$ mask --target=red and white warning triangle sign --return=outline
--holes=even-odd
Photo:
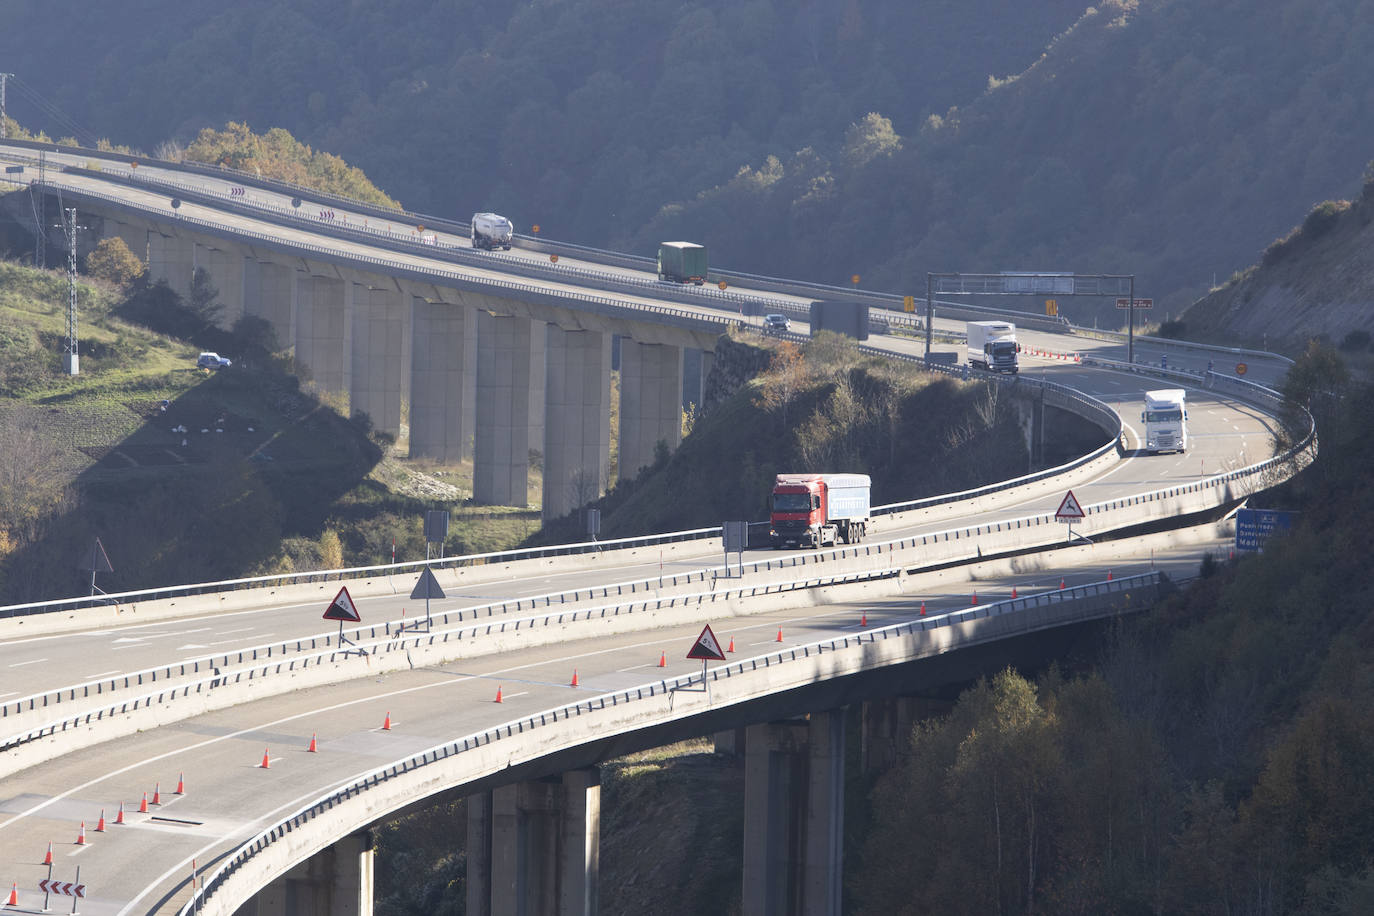
[[[1082,520],[1085,516],[1084,512],[1071,489],[1066,494],[1055,515],[1056,520],[1065,521],[1073,521]]]
[[[323,614],[323,619],[356,622],[360,622],[361,618],[346,587],[342,587],[336,596]]]
[[[710,626],[706,625],[687,655],[688,659],[713,660],[725,661],[726,657]]]

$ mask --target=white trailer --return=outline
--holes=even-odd
[[[1145,450],[1152,454],[1168,451],[1185,452],[1187,445],[1186,412],[1186,393],[1184,389],[1159,389],[1145,392],[1145,409],[1140,417],[1145,427]]]
[[[471,237],[472,247],[493,250],[498,247],[507,250],[511,250],[513,235],[513,223],[505,217],[491,212],[474,213],[471,219]]]
[[[1005,321],[973,321],[966,324],[967,352],[967,362],[970,367],[991,371],[1017,373],[1019,369],[1019,346],[1017,342],[1015,324]]]

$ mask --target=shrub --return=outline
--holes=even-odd
[[[89,275],[121,287],[125,286],[145,273],[145,266],[120,237],[102,239],[87,258],[86,267]]]
[[[1357,352],[1370,349],[1371,341],[1370,333],[1361,329],[1355,329],[1346,334],[1339,346],[1340,350],[1347,352]]]
[[[1161,324],[1157,332],[1158,336],[1169,339],[1182,339],[1186,332],[1186,325],[1182,320],[1178,319],[1167,320]]]
[[[1341,214],[1350,208],[1350,202],[1345,200],[1334,201],[1328,200],[1314,206],[1305,219],[1302,226],[1302,236],[1309,241],[1320,237],[1336,225]]]

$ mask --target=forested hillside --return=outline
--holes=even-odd
[[[1012,5],[986,0],[908,4],[892,0],[705,2],[586,0],[486,3],[469,0],[388,0],[369,4],[251,0],[230,5],[202,0],[144,0],[132,16],[127,5],[9,0],[7,18],[33,27],[0,30],[0,62],[96,134],[151,151],[165,140],[187,142],[203,127],[246,121],[258,134],[276,126],[385,180],[386,190],[414,210],[464,216],[483,207],[509,212],[524,230],[537,221],[554,237],[593,243],[626,238],[663,205],[725,181],[741,166],[775,152],[836,143],[848,124],[877,109],[909,123],[977,96],[989,74],[1018,71],[1081,12],[1083,0],[1046,0]],[[64,133],[41,113],[13,90],[12,113],[25,126]]]
[[[1352,196],[1374,143],[1374,121],[1369,118],[1374,78],[1365,54],[1374,36],[1374,6],[1350,0],[1256,0],[1195,3],[1105,2],[1049,47],[1044,57],[973,102],[916,126],[893,119],[895,136],[882,138],[882,125],[870,124],[852,133],[850,146],[864,153],[831,158],[812,150],[756,164],[727,185],[664,214],[635,240],[638,247],[659,236],[686,236],[741,250],[753,230],[750,267],[767,273],[802,269],[834,279],[866,267],[865,284],[920,291],[926,271],[1023,269],[1134,273],[1137,293],[1154,296],[1161,320],[1250,262],[1254,253],[1288,230],[1317,199]],[[1061,314],[1091,324],[1083,305],[1061,303]],[[1116,321],[1108,304],[1095,317]]]
[[[1352,0],[1110,0],[1086,12],[1081,0],[804,3],[571,0],[500,4],[399,2],[344,6],[311,0],[281,4],[144,1],[135,17],[122,6],[10,0],[11,19],[33,27],[0,30],[0,61],[96,135],[153,152],[168,141],[185,145],[202,129],[241,121],[260,133],[279,126],[304,143],[344,157],[412,210],[463,216],[481,207],[500,210],[552,237],[647,252],[663,236],[686,236],[711,244],[722,266],[841,282],[858,272],[867,286],[918,289],[927,270],[1039,269],[1134,273],[1164,319],[1231,275],[1321,199],[1351,197],[1374,142],[1374,75],[1364,53],[1374,39],[1374,7]],[[12,84],[10,111],[23,124],[61,137],[63,129]],[[1088,305],[1073,303],[1069,315],[1091,324]]]

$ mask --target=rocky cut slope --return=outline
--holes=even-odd
[[[1325,201],[1313,207],[1301,224],[1265,249],[1261,261],[1194,303],[1182,316],[1186,336],[1261,347],[1296,355],[1311,338],[1325,338],[1346,348],[1367,349],[1374,322],[1374,187],[1374,162],[1370,165],[1358,200]]]

